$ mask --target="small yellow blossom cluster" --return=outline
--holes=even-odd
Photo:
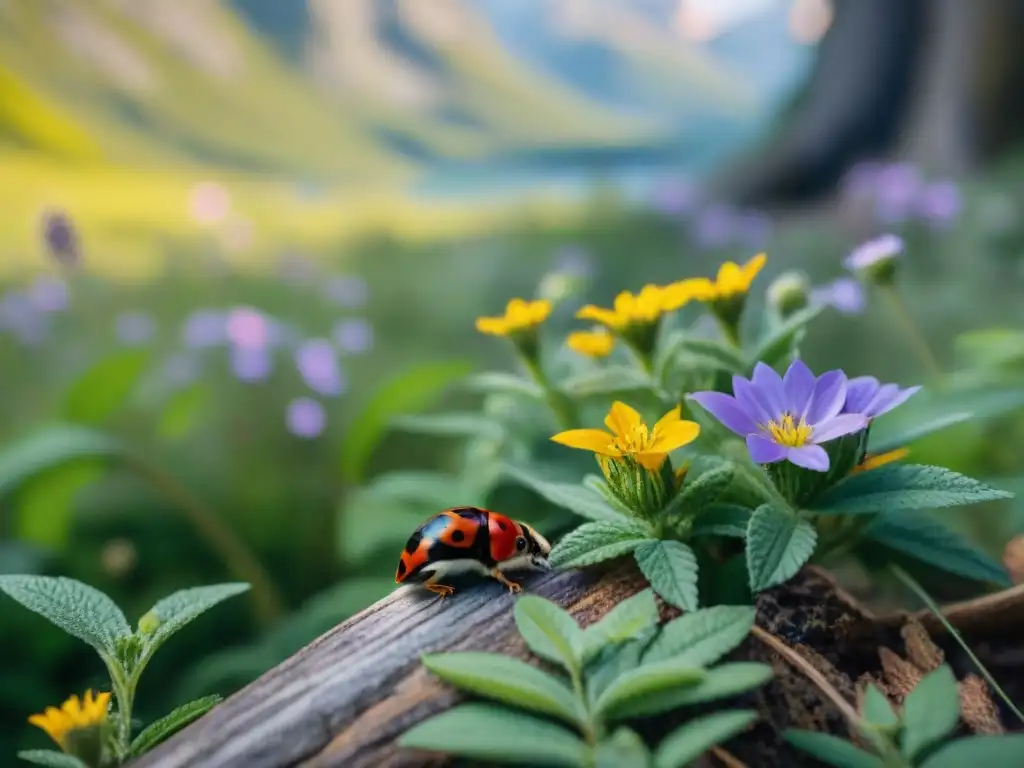
[[[55,707],[47,707],[43,713],[32,715],[27,722],[44,730],[63,751],[72,753],[76,751],[71,741],[77,733],[94,732],[102,728],[106,723],[111,694],[107,692],[95,694],[89,689],[81,699],[74,694],[64,702],[59,709]],[[100,741],[95,739],[96,748],[100,747]]]

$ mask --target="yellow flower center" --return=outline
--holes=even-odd
[[[611,445],[622,454],[626,455],[646,452],[650,450],[653,444],[653,435],[648,432],[648,427],[644,424],[639,424],[620,434],[615,435]]]
[[[790,447],[799,447],[805,445],[812,436],[812,427],[806,424],[802,417],[797,422],[791,414],[785,413],[779,421],[771,420],[764,427],[776,443]]]

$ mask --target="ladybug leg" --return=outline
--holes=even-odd
[[[434,572],[422,585],[429,590],[438,595],[443,599],[453,595],[455,591],[453,587],[447,585],[436,583],[442,574],[439,572]]]
[[[490,571],[491,576],[504,585],[509,588],[511,593],[517,593],[522,591],[522,587],[521,585],[506,578],[502,572],[496,568],[495,568]]]

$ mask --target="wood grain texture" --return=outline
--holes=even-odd
[[[445,601],[416,592],[389,596],[332,630],[216,707],[213,711],[132,764],[134,768],[273,768],[296,765],[306,768],[390,768],[431,765],[431,755],[398,749],[393,742],[409,727],[451,706],[460,696],[424,670],[418,661],[422,653],[455,650],[487,650],[529,657],[513,623],[513,598],[501,584],[476,583]],[[586,626],[604,615],[615,603],[647,586],[633,567],[528,576],[521,581],[528,592],[557,601]]]

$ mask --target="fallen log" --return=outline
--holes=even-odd
[[[423,652],[485,650],[530,658],[514,626],[511,597],[499,583],[480,583],[445,601],[416,593],[391,595],[335,628],[131,765],[137,768],[274,768],[297,765],[306,768],[406,768],[447,764],[444,756],[399,749],[395,740],[411,726],[456,704],[463,696],[427,673],[418,661]],[[773,665],[777,678],[762,691],[745,697],[744,706],[755,706],[762,715],[758,725],[725,746],[733,758],[752,765],[782,764],[795,767],[814,764],[784,743],[779,734],[787,727],[811,728],[849,737],[848,724],[836,704],[807,678],[810,666],[851,704],[856,702],[858,681],[874,680],[898,703],[907,685],[945,657],[964,681],[964,732],[1000,732],[1008,724],[985,687],[938,628],[931,634],[912,614],[876,618],[838,587],[826,572],[808,567],[789,584],[759,596],[757,625],[763,630],[735,650],[728,659],[764,661]],[[631,561],[600,569],[539,575],[523,580],[528,591],[556,601],[585,625],[600,618],[614,605],[647,586]],[[1024,692],[1024,661],[1019,656],[1024,627],[1020,622],[984,622],[979,654],[1014,697]],[[655,742],[680,720],[676,714],[638,724],[638,731]],[[960,607],[952,612],[978,623],[978,611]],[[1007,601],[986,598],[995,610],[1007,611]],[[663,605],[663,619],[679,613]]]

